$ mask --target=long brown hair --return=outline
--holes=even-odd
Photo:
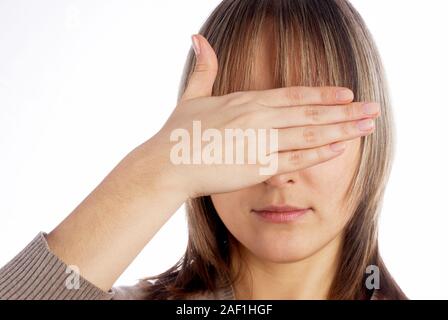
[[[359,163],[346,196],[346,202],[353,215],[344,230],[344,237],[338,269],[329,294],[328,299],[368,299],[373,293],[365,287],[366,267],[374,264],[380,269],[380,297],[388,299],[402,299],[406,298],[387,270],[380,256],[378,246],[378,219],[393,158],[394,144],[393,117],[386,79],[379,53],[371,35],[362,18],[347,0],[223,0],[205,22],[199,33],[207,39],[217,54],[219,67],[212,95],[223,95],[237,91],[249,90],[254,69],[253,56],[258,48],[264,29],[268,24],[274,43],[274,79],[276,87],[295,86],[341,86],[351,88],[355,96],[354,101],[378,101],[382,107],[382,114],[376,121],[376,130],[370,135],[361,138],[361,151]],[[157,276],[144,280],[156,280],[147,299],[182,299],[193,293],[218,289],[216,279],[222,277],[235,281],[237,275],[231,273],[230,244],[237,241],[229,232],[218,215],[209,196],[187,200],[187,211],[189,238],[185,254],[172,268]],[[190,50],[185,67],[179,91],[179,100],[183,93],[195,65],[194,51]]]

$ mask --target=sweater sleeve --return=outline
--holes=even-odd
[[[73,270],[51,251],[46,240],[46,233],[40,232],[32,241],[9,262],[5,266],[0,269],[0,300],[6,300],[10,299],[19,300],[109,300],[114,298],[116,292],[116,288],[112,288],[109,292],[105,292],[88,281]]]

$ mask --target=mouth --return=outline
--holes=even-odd
[[[258,209],[253,209],[252,212],[265,221],[275,223],[285,223],[294,221],[298,219],[303,216],[311,210],[311,208],[302,208],[286,205],[272,205]]]

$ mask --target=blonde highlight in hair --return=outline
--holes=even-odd
[[[211,14],[199,32],[208,40],[218,56],[218,72],[212,95],[223,95],[237,91],[250,90],[254,72],[254,56],[259,48],[262,37],[268,34],[273,40],[274,87],[299,86],[339,86],[351,88],[357,101],[378,101],[382,107],[382,114],[376,121],[376,129],[372,134],[362,138],[358,166],[346,194],[347,209],[354,214],[344,229],[344,240],[338,269],[329,294],[328,299],[368,299],[372,293],[365,286],[366,269],[367,265],[377,265],[381,273],[381,296],[390,299],[402,299],[406,298],[387,270],[379,254],[378,243],[378,220],[394,154],[394,135],[393,117],[387,83],[380,56],[372,37],[361,16],[347,0],[223,0]],[[151,299],[182,298],[200,291],[217,289],[216,278],[225,278],[233,282],[239,275],[231,273],[230,244],[237,241],[226,228],[217,213],[209,195],[187,201],[189,237],[187,249],[182,259],[174,266],[162,274],[148,279],[157,279],[155,289],[148,294]],[[185,90],[195,65],[194,51],[190,50],[185,66],[179,92],[179,100]]]

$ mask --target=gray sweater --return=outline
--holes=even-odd
[[[40,232],[31,242],[8,263],[0,269],[0,300],[12,299],[21,300],[100,300],[125,300],[130,299],[141,300],[145,299],[145,292],[151,289],[152,282],[147,281],[140,281],[135,285],[113,287],[108,293],[102,290],[81,276],[77,275],[78,282],[73,282],[73,271],[64,262],[51,252],[45,237],[46,233]],[[198,293],[188,298],[192,300],[235,300],[234,288],[227,279],[218,281],[224,281],[224,288],[213,292]],[[376,290],[373,295],[372,300],[379,299]]]

